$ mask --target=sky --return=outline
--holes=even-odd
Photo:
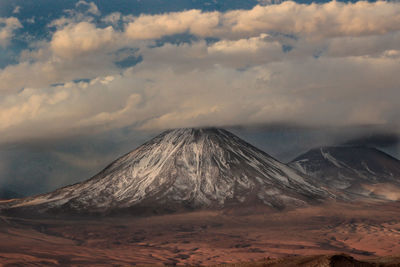
[[[113,1],[53,0],[0,0],[0,187],[6,187],[25,195],[44,192],[89,178],[114,159],[168,128],[213,126],[227,128],[281,160],[286,161],[313,147],[321,145],[356,144],[376,146],[395,156],[399,156],[398,141],[400,117],[400,1],[347,1],[213,0],[117,0]]]

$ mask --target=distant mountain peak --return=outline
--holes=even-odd
[[[372,188],[376,185],[391,184],[395,191],[389,193],[392,195],[400,193],[400,161],[397,159],[373,147],[353,146],[331,146],[329,147],[321,147],[313,149],[295,158],[289,165],[307,175],[312,176],[322,182],[328,187],[344,191],[353,195],[367,196],[370,197],[373,192]]]

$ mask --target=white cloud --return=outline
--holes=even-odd
[[[77,2],[75,6],[78,7],[84,7],[88,10],[85,12],[95,15],[99,15],[101,14],[97,6],[97,5],[92,2],[87,2],[83,0],[81,0]]]
[[[188,32],[200,36],[213,36],[218,29],[220,21],[220,13],[216,12],[212,12],[204,13],[199,10],[188,10],[190,11],[176,12],[159,15],[142,15],[134,19],[134,21],[128,24],[126,28],[126,34],[129,38],[141,40],[156,39],[168,35],[178,34]]]
[[[122,18],[122,14],[119,12],[114,12],[108,15],[103,18],[102,17],[102,21],[108,24],[113,25],[117,25],[120,21]]]
[[[258,0],[258,2],[262,5],[268,5],[279,4],[285,1],[286,0]]]
[[[50,47],[55,55],[66,58],[74,58],[83,54],[95,52],[100,50],[107,51],[107,48],[113,45],[119,38],[111,26],[103,29],[97,28],[92,24],[87,22],[80,22],[80,23],[68,25],[65,27],[55,32],[50,43]]]
[[[366,2],[346,3],[333,1],[325,4],[298,4],[290,1],[286,1],[279,5],[265,6],[257,6],[248,11],[233,11],[229,12],[224,16],[225,20],[224,25],[227,25],[233,33],[242,34],[256,34],[268,31],[275,31],[290,34],[296,34],[309,35],[317,37],[350,36],[348,35],[357,36],[364,35],[381,34],[393,31],[398,31],[400,28],[400,8],[398,4],[380,1],[373,3]]]
[[[129,37],[135,39],[155,39],[163,36],[188,32],[203,37],[207,36],[235,38],[251,37],[270,32],[278,32],[288,34],[304,35],[316,38],[346,36],[356,36],[382,34],[400,30],[400,4],[381,1],[371,3],[367,2],[345,3],[333,1],[325,4],[299,4],[288,0],[277,5],[257,6],[250,10],[236,10],[224,13],[212,12],[202,12],[198,10],[193,10],[155,15],[143,15],[136,18],[127,25],[126,32]]]
[[[238,54],[236,53],[256,53],[264,49],[268,46],[272,46],[274,50],[273,52],[281,52],[281,43],[274,41],[268,43],[268,34],[261,34],[260,36],[236,40],[235,41],[229,40],[222,40],[215,43],[208,47],[208,51],[211,53]]]
[[[54,27],[60,29],[67,26],[71,24],[77,24],[81,22],[93,23],[93,21],[101,15],[101,13],[96,5],[92,2],[89,3],[85,1],[81,0],[75,4],[75,9],[67,9],[63,11],[66,15],[52,21],[47,25],[50,27]]]
[[[20,13],[21,7],[20,6],[16,6],[13,11],[13,12],[11,13],[16,14]]]
[[[6,47],[5,46],[9,45],[10,40],[13,38],[14,31],[22,27],[22,26],[18,19],[14,17],[7,17],[9,18],[0,17],[0,46]]]
[[[35,17],[30,17],[32,18],[27,18],[26,21],[27,23],[31,24],[35,23]]]
[[[160,129],[172,127],[241,124],[272,122],[292,122],[310,126],[323,124],[338,125],[399,123],[397,115],[398,85],[400,81],[395,67],[397,63],[393,59],[373,58],[350,58],[334,59],[326,58],[273,63],[263,66],[253,67],[244,71],[218,66],[200,70],[193,69],[182,72],[163,66],[156,66],[151,69],[145,68],[129,69],[121,75],[96,79],[90,82],[72,83],[43,90],[30,89],[0,105],[8,107],[1,110],[2,129],[6,136],[15,138],[27,132],[22,130],[35,125],[35,131],[29,131],[29,135],[40,135],[46,133],[65,134],[67,129],[75,131],[102,130],[133,125],[141,129]]]
[[[0,130],[6,129],[27,121],[34,120],[39,117],[43,118],[49,116],[46,112],[45,107],[53,106],[58,104],[68,98],[68,92],[64,91],[58,92],[54,92],[51,94],[47,94],[44,92],[34,92],[34,90],[27,89],[18,96],[9,97],[4,101],[1,109],[0,110]]]

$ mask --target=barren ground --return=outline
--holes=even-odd
[[[328,255],[338,253],[345,253],[361,260],[368,260],[390,256],[400,256],[400,202],[351,204],[333,203],[281,212],[259,209],[234,211],[204,211],[139,218],[128,217],[122,218],[101,218],[65,220],[57,219],[25,219],[0,216],[0,263],[24,266],[35,265],[95,265],[99,266],[147,264],[211,265],[215,264],[252,261],[266,262],[294,255]]]

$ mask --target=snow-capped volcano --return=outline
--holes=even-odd
[[[297,157],[289,165],[297,169],[307,175],[313,176],[329,188],[339,190],[347,194],[351,197],[370,197],[394,200],[400,199],[400,161],[377,149],[368,147],[337,146],[339,147],[324,147],[313,149]]]
[[[186,128],[184,129],[168,130],[129,153],[116,160],[98,174],[86,181],[59,189],[53,192],[8,203],[7,209],[17,209],[47,211],[66,211],[79,213],[108,212],[117,209],[128,208],[135,211],[151,210],[170,211],[188,208],[218,208],[243,203],[260,203],[277,208],[302,205],[329,197],[328,192],[313,184],[312,179],[291,168],[225,130],[213,128]]]

